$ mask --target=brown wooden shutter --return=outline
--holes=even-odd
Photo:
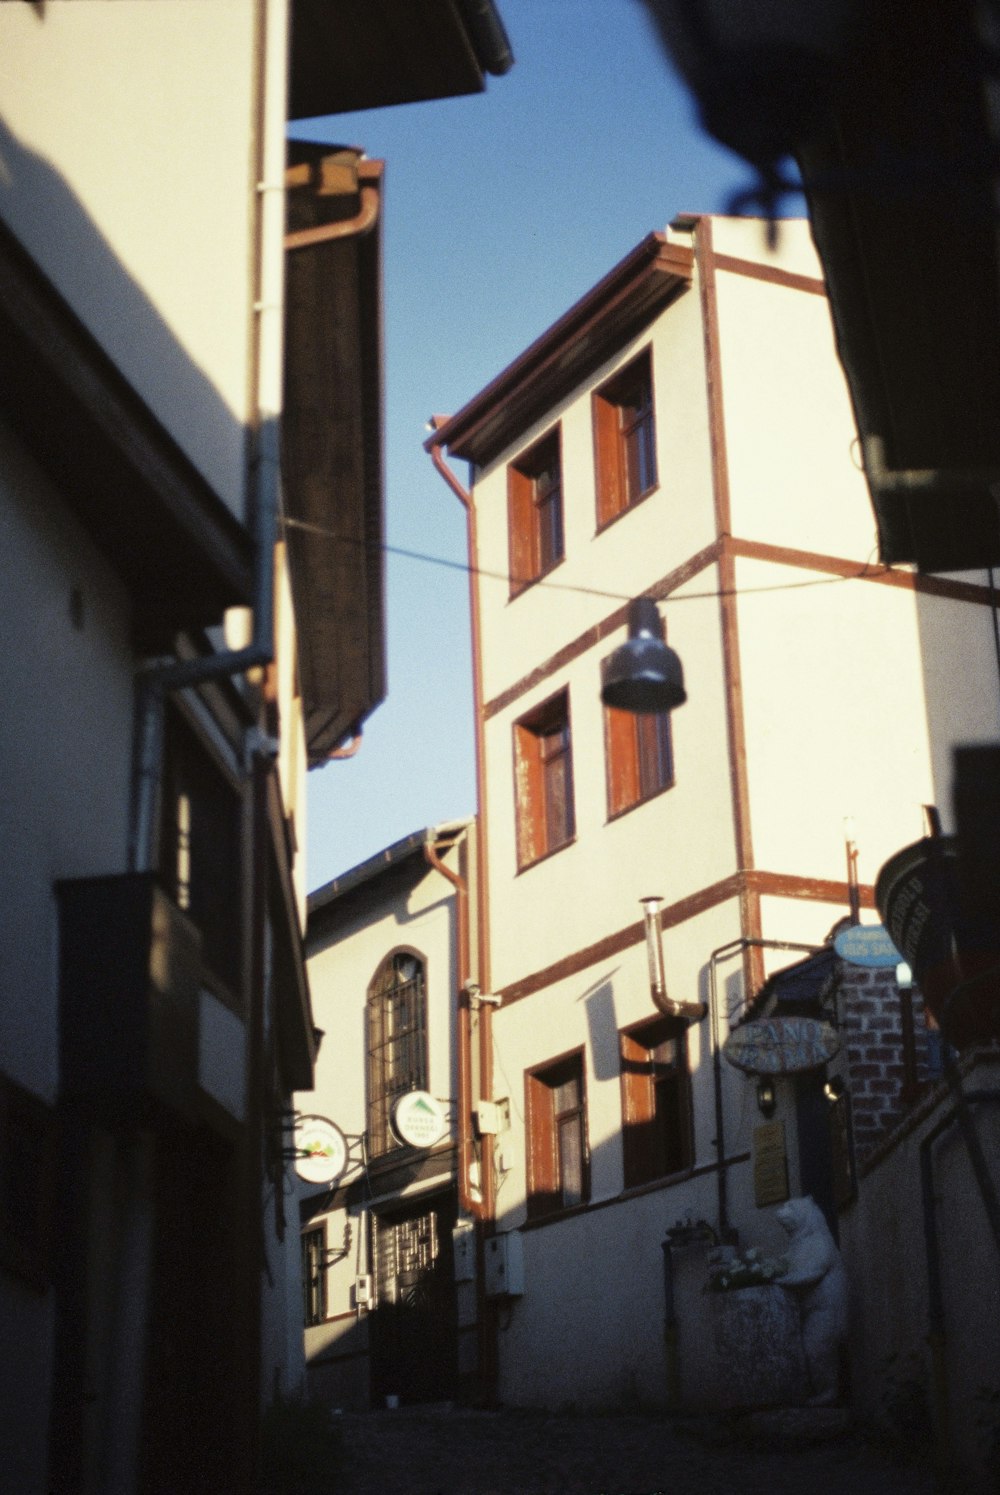
[[[517,593],[536,576],[534,536],[535,517],[533,499],[534,484],[531,478],[512,465],[508,469],[508,523],[510,595]]]
[[[614,815],[636,803],[640,796],[639,770],[636,746],[636,718],[631,712],[606,707],[605,718],[608,799],[609,814]]]
[[[593,415],[597,517],[598,526],[604,525],[624,508],[624,500],[619,429],[619,414],[617,406],[595,392],[593,399]]]

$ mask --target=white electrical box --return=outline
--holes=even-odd
[[[454,1277],[456,1282],[470,1282],[475,1280],[475,1230],[471,1221],[460,1221],[453,1229],[453,1245]]]
[[[493,1101],[479,1100],[475,1105],[477,1131],[480,1136],[491,1135],[496,1135],[500,1128],[500,1123],[498,1107]]]
[[[367,1308],[371,1306],[372,1296],[372,1278],[370,1274],[363,1274],[356,1277],[354,1288],[354,1302],[356,1308]]]
[[[485,1291],[488,1298],[522,1297],[524,1290],[523,1243],[519,1232],[508,1232],[486,1239],[485,1244]]]

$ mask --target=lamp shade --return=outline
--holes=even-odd
[[[638,598],[628,605],[628,639],[610,656],[604,667],[601,697],[604,705],[636,713],[655,713],[672,710],[686,701],[682,666],[678,655],[665,644],[663,624],[655,602],[649,598]]]

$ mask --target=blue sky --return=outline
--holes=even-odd
[[[359,147],[386,162],[384,209],[388,588],[388,700],[370,717],[358,755],[310,773],[308,884],[313,889],[414,830],[475,812],[464,513],[421,449],[428,417],[461,407],[642,239],[681,212],[718,212],[749,179],[748,167],[700,131],[691,101],[660,53],[637,0],[498,0],[516,59],[511,72],[474,97],[334,117],[295,128],[297,136]],[[437,558],[416,561],[393,550]]]

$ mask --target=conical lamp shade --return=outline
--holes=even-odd
[[[604,669],[601,697],[605,705],[636,713],[655,713],[672,710],[687,701],[680,658],[665,644],[663,625],[655,601],[640,597],[629,604],[628,616],[629,638],[611,656]]]

